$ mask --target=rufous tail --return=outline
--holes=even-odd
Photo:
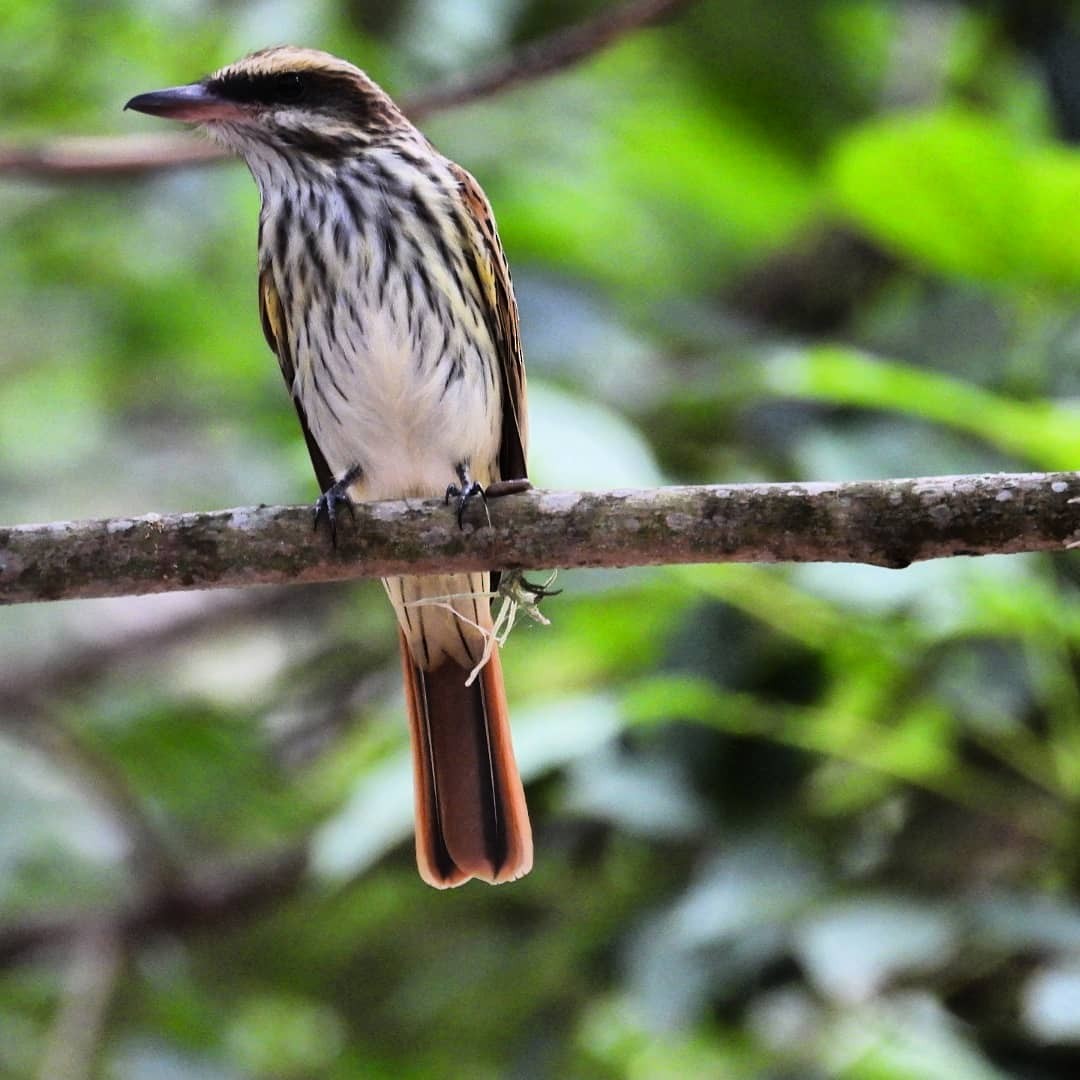
[[[465,686],[470,671],[447,658],[433,670],[423,670],[412,657],[405,634],[400,637],[414,771],[416,854],[421,878],[437,888],[455,887],[474,877],[495,884],[513,880],[530,872],[533,856],[531,831],[522,785],[513,753],[502,672],[497,646],[471,686]]]

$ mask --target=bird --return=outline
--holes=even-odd
[[[191,84],[138,94],[124,108],[201,126],[208,136],[244,160],[259,190],[258,293],[262,327],[292,397],[321,492],[313,512],[336,539],[341,513],[359,501],[439,497],[455,505],[458,525],[490,484],[527,480],[526,382],[518,312],[508,265],[487,196],[469,172],[440,153],[369,76],[354,64],[319,50],[286,45],[258,50]],[[383,582],[397,617],[413,765],[417,864],[422,879],[440,889],[476,878],[494,884],[518,879],[532,868],[533,842],[524,793],[513,750],[499,650],[491,647],[493,573],[477,572],[386,578]]]

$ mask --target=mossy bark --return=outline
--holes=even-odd
[[[826,561],[864,563],[895,568],[930,558],[1068,549],[1080,536],[1080,474],[1070,472],[921,478],[848,483],[758,484],[583,492],[534,491],[490,500],[490,528],[481,504],[472,505],[463,530],[457,527],[453,510],[434,500],[357,505],[354,522],[345,514],[334,548],[323,528],[314,533],[309,507],[254,507],[213,512],[0,527],[0,603],[8,603],[459,570],[609,567],[721,562]]]

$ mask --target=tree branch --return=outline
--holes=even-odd
[[[8,967],[41,948],[63,946],[95,932],[118,942],[136,944],[155,933],[195,931],[244,918],[297,893],[304,879],[308,861],[307,845],[302,844],[265,855],[246,865],[221,867],[198,874],[156,892],[150,892],[130,906],[113,910],[34,915],[0,925],[0,969]]]
[[[186,646],[204,635],[218,633],[234,626],[312,609],[312,596],[302,597],[283,589],[191,596],[192,604],[157,612],[151,621],[99,629],[94,639],[66,647],[58,653],[49,652],[35,661],[22,659],[18,663],[0,667],[0,715],[10,716],[21,711],[38,717],[58,699],[76,689],[84,690],[112,673],[120,662],[146,664],[177,646]]]
[[[100,1055],[111,1002],[116,989],[123,961],[123,949],[106,927],[93,926],[87,929],[73,943],[70,964],[56,1017],[46,1040],[44,1057],[37,1075],[42,1080],[54,1080],[59,1077],[69,1080],[89,1080],[95,1073],[95,1066]]]
[[[121,136],[58,136],[33,144],[0,146],[0,176],[5,173],[45,179],[87,179],[129,176],[186,166],[214,163],[225,159],[224,152],[217,145],[191,135],[170,133]]]
[[[585,59],[637,29],[669,17],[693,0],[633,0],[601,11],[593,17],[528,44],[468,76],[462,76],[401,99],[400,104],[407,116],[417,120],[437,111],[487,98],[519,85],[562,71]],[[0,172],[51,179],[127,176],[181,166],[200,165],[225,159],[228,155],[216,145],[187,136],[142,134],[130,136],[52,138],[35,145],[0,145]]]
[[[4,729],[45,754],[76,779],[90,798],[108,814],[124,835],[129,846],[129,860],[142,888],[152,889],[169,884],[179,872],[174,862],[168,845],[128,782],[123,772],[112,759],[95,748],[78,730],[47,710],[43,710],[34,715],[22,718],[17,712],[4,717]]]
[[[1080,538],[1080,472],[922,478],[844,483],[784,483],[583,492],[531,492],[490,501],[491,528],[475,506],[463,530],[458,528],[453,513],[438,500],[358,504],[354,521],[343,521],[335,549],[322,531],[313,534],[309,507],[263,507],[0,528],[0,604],[171,591],[483,569],[607,567],[716,562],[858,562],[896,568],[930,558],[1066,549]]]
[[[595,54],[634,31],[672,16],[694,0],[629,0],[629,2],[603,9],[590,18],[525,45],[471,75],[454,78],[443,84],[434,86],[402,101],[402,108],[411,119],[419,119],[433,112],[467,104],[493,96],[527,82],[534,81],[566,69]]]

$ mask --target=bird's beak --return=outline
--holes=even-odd
[[[128,101],[124,108],[171,119],[190,122],[201,122],[236,119],[242,115],[240,106],[214,93],[201,83],[181,86],[137,95]]]

